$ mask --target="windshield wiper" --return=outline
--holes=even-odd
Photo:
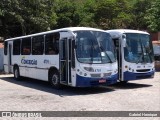
[[[94,48],[92,39],[90,39],[91,43],[90,56],[92,64],[93,62],[93,48]]]
[[[141,54],[137,61],[136,60],[136,64],[138,64],[142,58],[143,57],[143,53],[141,53]]]
[[[151,63],[152,61],[152,57],[151,59],[150,53],[147,49],[142,43],[141,45],[142,53],[136,63],[140,63],[139,62],[143,57],[143,61],[146,62],[147,62],[145,58],[145,56],[148,56],[144,54],[144,52],[143,48],[144,48],[146,53],[147,53]]]
[[[91,51],[90,56],[93,64],[93,53],[94,49],[97,53],[99,53],[98,49],[93,45],[98,45],[99,48],[99,46],[97,40],[97,39],[94,34],[90,33],[92,34],[94,38],[92,42],[92,39],[90,39],[90,40],[92,44],[90,45],[92,45],[91,48],[92,48]],[[102,58],[101,56],[101,60],[102,62]],[[96,41],[97,43],[98,44],[95,43]]]
[[[142,58],[143,63],[145,61],[144,56],[144,54],[143,47],[141,39],[139,39],[140,44],[142,53],[141,54],[139,58],[136,63],[137,63],[137,65]]]
[[[148,54],[150,61],[151,63],[152,61],[151,54],[150,56],[151,51],[149,47],[148,48],[143,45],[147,54]]]
[[[104,48],[100,42],[100,47],[101,51],[105,53],[108,58],[111,64],[112,63],[113,63],[112,59],[111,58],[108,54],[104,49]]]

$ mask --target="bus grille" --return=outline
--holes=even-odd
[[[101,77],[101,74],[91,74],[91,77]]]
[[[111,74],[111,72],[107,73],[104,73],[103,76],[106,77],[110,76]]]
[[[139,72],[147,72],[151,70],[149,69],[140,69],[135,71]]]

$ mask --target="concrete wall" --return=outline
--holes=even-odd
[[[4,70],[3,69],[3,50],[5,49],[1,48],[0,49],[0,71]]]

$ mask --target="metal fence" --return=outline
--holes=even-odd
[[[3,71],[3,50],[5,49],[1,48],[0,49],[0,71]]]

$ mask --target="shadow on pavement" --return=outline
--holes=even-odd
[[[117,84],[111,85],[109,86],[115,89],[134,89],[139,88],[150,87],[153,85],[148,84],[134,83],[129,83],[131,82],[125,83],[124,84],[119,82]]]
[[[20,85],[26,87],[31,88],[45,92],[52,93],[52,94],[56,94],[62,97],[64,96],[68,96],[83,95],[93,94],[104,93],[110,92],[114,91],[114,89],[105,87],[95,87],[81,88],[77,88],[79,87],[75,88],[76,87],[63,86],[62,89],[58,90],[51,87],[51,85],[47,82],[34,79],[28,78],[21,78],[23,79],[18,81],[16,80],[12,77],[0,77],[0,79],[14,84]]]

